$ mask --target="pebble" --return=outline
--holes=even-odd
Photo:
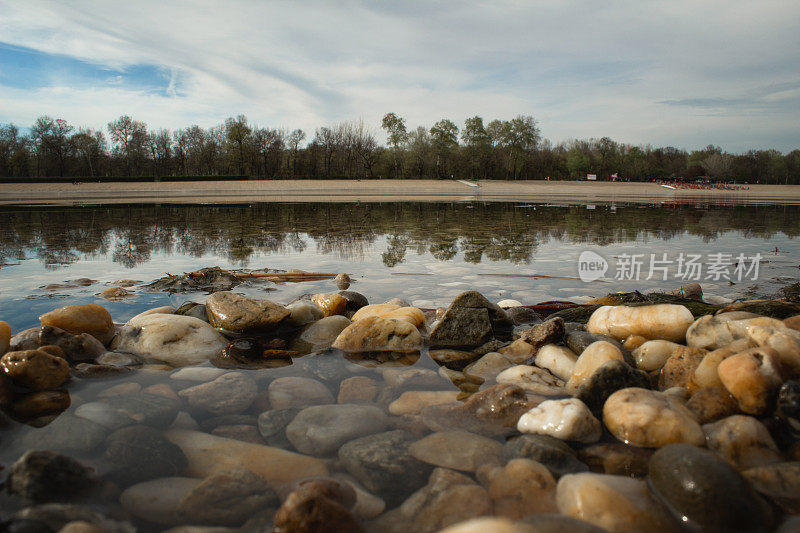
[[[789,380],[784,383],[779,390],[776,405],[776,415],[787,424],[792,431],[796,433],[800,432],[800,383],[796,380]]]
[[[509,299],[505,299],[498,302],[497,303],[498,307],[499,307],[505,310],[511,307],[519,307],[523,305],[522,303],[517,300]]]
[[[112,318],[106,309],[96,304],[86,304],[82,305],[72,305],[59,308],[44,314],[39,317],[41,325],[48,325],[57,327],[72,334],[77,335],[88,333],[104,344],[108,344],[114,336],[116,330]]]
[[[326,317],[337,315],[344,315],[348,301],[346,298],[337,293],[319,293],[311,296],[311,301],[318,305],[323,312],[323,316]]]
[[[281,409],[305,407],[314,405],[335,403],[334,397],[324,384],[314,379],[301,377],[282,377],[274,380],[270,383],[268,391],[270,406],[274,409]]]
[[[309,533],[313,532],[328,533],[360,533],[364,531],[357,522],[347,507],[340,502],[328,497],[324,493],[320,494],[307,490],[298,490],[288,495],[274,516],[274,532],[286,532]]]
[[[103,458],[110,467],[109,477],[121,485],[126,486],[160,477],[179,476],[188,464],[187,458],[180,448],[168,440],[158,431],[150,427],[138,425],[123,428],[111,433],[106,440],[106,447]]]
[[[800,332],[783,327],[779,327],[752,325],[748,325],[746,329],[749,339],[757,345],[763,347],[770,348],[775,351],[778,361],[793,375],[800,375]],[[747,322],[752,323],[758,319],[753,319]]]
[[[308,407],[300,411],[286,428],[286,436],[295,448],[302,453],[324,456],[336,452],[342,444],[348,441],[371,434],[385,431],[389,423],[388,418],[381,409],[371,405],[355,404],[332,404]]]
[[[532,346],[535,351],[547,344],[558,344],[564,340],[565,332],[565,322],[559,317],[548,320],[540,324],[535,325],[529,329],[522,332],[520,338]]]
[[[591,333],[584,330],[572,330],[567,332],[565,340],[568,347],[578,356],[590,345],[598,341],[606,341],[618,347],[625,357],[627,351],[622,344],[616,339],[607,335],[603,335],[595,333]],[[631,355],[631,361],[625,361],[633,364]]]
[[[578,456],[581,461],[588,465],[592,471],[608,474],[636,478],[647,478],[649,461],[653,450],[631,446],[616,442],[599,443],[579,449]]]
[[[84,505],[61,503],[45,503],[24,508],[11,516],[9,521],[8,530],[12,532],[18,531],[23,532],[31,531],[36,533],[45,532],[59,531],[71,523],[80,522],[91,524],[94,528],[88,531],[82,530],[82,533],[94,533],[98,530],[104,533],[134,533],[135,529],[130,523],[114,521],[105,517]]]
[[[333,347],[349,353],[383,351],[400,352],[404,353],[418,351],[422,344],[422,337],[415,326],[405,321],[377,317],[373,316],[356,321],[349,325],[341,332],[332,345]]]
[[[737,401],[741,410],[746,414],[761,415],[771,408],[778,390],[783,381],[779,363],[775,351],[769,348],[762,347],[748,350],[724,359],[718,366],[718,375],[723,385]]]
[[[647,371],[652,371],[661,369],[673,353],[680,345],[671,341],[661,340],[651,340],[645,342],[633,350],[632,355],[635,359],[637,368]]]
[[[702,388],[711,387],[722,386],[718,373],[718,366],[726,358],[751,348],[752,344],[747,339],[741,339],[733,342],[731,345],[713,351],[706,354],[695,369],[693,374],[687,382],[686,386],[690,391],[694,392]]]
[[[542,320],[536,312],[530,308],[522,306],[518,306],[505,309],[507,315],[512,322],[516,325],[534,325],[542,322]]]
[[[369,304],[368,299],[362,294],[358,292],[347,290],[340,290],[339,294],[345,298],[347,302],[346,310],[354,312]]]
[[[757,491],[775,503],[786,513],[795,514],[800,513],[800,462],[782,462],[748,469],[741,473]]]
[[[695,321],[692,313],[685,306],[670,304],[658,304],[654,305],[632,307],[624,306],[602,306],[593,313],[588,322],[586,327],[589,332],[607,335],[621,340],[633,335],[641,336],[651,340],[660,339],[676,342],[683,342],[688,328]]]
[[[315,302],[299,300],[289,304],[285,307],[290,313],[290,314],[287,320],[293,324],[301,326],[315,322],[323,318],[323,311]]]
[[[173,314],[178,310],[173,306],[161,306],[153,308],[144,311],[138,314],[131,318],[131,320],[135,320],[142,317],[152,314]]]
[[[16,396],[11,404],[10,409],[13,416],[23,419],[29,419],[48,414],[59,413],[67,409],[71,405],[71,400],[68,392],[59,390],[55,391],[41,391],[23,395]],[[6,391],[7,396],[10,391]]]
[[[42,428],[31,430],[23,434],[15,441],[17,448],[25,450],[36,449],[43,449],[79,455],[91,453],[103,443],[108,433],[108,429],[87,419],[64,413]]]
[[[546,400],[520,417],[517,428],[520,432],[538,434],[549,435],[562,440],[586,443],[592,443],[598,441],[602,434],[602,426],[599,420],[594,417],[586,405],[578,399]]]
[[[667,360],[659,373],[658,386],[659,390],[664,390],[674,387],[686,387],[689,381],[700,364],[708,352],[704,349],[678,346]]]
[[[505,444],[502,451],[502,459],[507,462],[517,458],[526,458],[544,465],[557,478],[567,474],[585,472],[589,470],[588,466],[579,460],[575,452],[570,446],[559,439],[546,435],[523,434],[509,439]]]
[[[508,357],[496,352],[491,352],[484,355],[475,362],[468,365],[464,368],[464,373],[481,378],[485,380],[491,380],[504,370],[515,365]]]
[[[768,430],[760,421],[750,416],[734,415],[704,426],[708,448],[713,451],[739,471],[751,468],[763,466],[783,461],[782,457]]]
[[[719,386],[705,387],[696,392],[687,402],[686,406],[694,415],[697,420],[700,424],[705,424],[716,421],[739,412],[738,403],[723,386]]]
[[[497,383],[502,383],[515,385],[530,393],[547,396],[558,395],[564,394],[564,381],[554,376],[546,370],[535,366],[522,365],[518,365],[509,368],[499,373],[496,377]]]
[[[170,314],[152,314],[128,323],[120,329],[111,346],[113,350],[133,353],[142,357],[156,359],[177,367],[201,363],[221,354],[227,343],[226,339],[209,324],[193,317]]]
[[[425,317],[422,311],[415,307],[407,306],[405,308],[404,306],[379,316],[383,318],[405,321],[417,327],[424,327],[425,321]]]
[[[350,325],[351,321],[345,317],[340,315],[337,315],[323,318],[306,326],[291,345],[292,349],[296,350],[302,353],[308,353],[320,351],[330,347],[344,329]]]
[[[424,389],[437,388],[442,385],[442,381],[439,375],[435,372],[431,370],[422,368],[410,368],[406,367],[394,368],[381,368],[381,375],[388,386],[394,389]]]
[[[638,335],[630,335],[622,343],[624,348],[628,350],[635,350],[648,341],[646,338]]]
[[[438,348],[477,347],[494,338],[501,340],[510,340],[513,323],[502,309],[489,301],[480,293],[473,291],[468,291],[458,295],[438,322],[431,331],[429,340],[431,347]]]
[[[607,362],[613,360],[625,361],[622,353],[617,346],[606,341],[596,341],[584,349],[576,361],[572,374],[566,384],[566,388],[567,392],[574,394],[581,386],[589,380],[594,372]]]
[[[603,421],[610,432],[618,439],[628,444],[644,447],[660,447],[668,444],[684,442],[699,445],[705,444],[705,436],[700,426],[695,420],[691,412],[672,396],[640,388],[627,388],[613,393],[606,402],[603,409]]]
[[[287,408],[262,412],[259,416],[257,422],[258,431],[267,443],[272,446],[283,448],[287,448],[291,445],[285,435],[285,428],[294,418],[300,410],[299,408]]]
[[[473,472],[481,465],[499,462],[499,456],[502,450],[502,444],[494,440],[469,432],[458,430],[450,430],[431,434],[410,445],[409,450],[410,454],[417,459],[432,465],[464,471]]]
[[[597,369],[578,389],[575,394],[575,398],[581,401],[597,416],[601,415],[604,404],[611,395],[618,390],[634,387],[645,388],[650,387],[645,373],[630,366],[623,361],[614,359],[606,362]]]
[[[518,519],[533,514],[556,512],[555,494],[556,480],[545,466],[529,459],[520,458],[511,460],[494,476],[488,489],[496,515],[512,519]]]
[[[210,382],[224,374],[226,370],[219,368],[194,366],[179,369],[171,373],[169,377],[173,380],[199,382]]]
[[[479,356],[471,351],[465,351],[450,349],[434,349],[429,351],[430,357],[438,364],[451,369],[457,370],[461,370],[466,366],[477,359]]]
[[[241,525],[259,510],[272,508],[277,509],[280,503],[277,495],[261,477],[246,469],[236,469],[209,476],[181,498],[178,505],[178,513],[186,518],[184,519],[193,524],[228,526]]]
[[[500,348],[495,351],[507,357],[513,362],[519,364],[525,363],[535,356],[536,352],[533,346],[521,339],[518,339],[511,343]]]
[[[175,418],[179,410],[180,405],[178,401],[169,397],[144,392],[140,393],[114,396],[103,400],[107,405],[114,410],[131,418],[140,424],[161,428],[169,426]]]
[[[11,338],[11,329],[9,324],[4,321],[0,321],[0,356],[4,355],[8,350],[10,346]]]
[[[420,413],[427,406],[445,404],[456,402],[460,393],[457,391],[407,391],[402,394],[388,406],[389,413],[396,416]]]
[[[36,502],[60,501],[72,499],[94,486],[97,482],[92,469],[83,465],[71,457],[48,451],[28,451],[19,458],[10,468],[5,483],[6,490],[11,494]]]
[[[536,366],[543,368],[549,371],[554,375],[562,380],[567,381],[571,376],[578,358],[578,357],[573,351],[566,347],[552,344],[543,345],[536,353],[535,362]]]
[[[258,391],[256,381],[244,372],[229,372],[211,381],[182,390],[178,394],[191,406],[217,415],[244,412],[252,403]]]
[[[339,392],[337,398],[337,403],[341,404],[348,403],[371,402],[377,397],[380,390],[378,382],[371,378],[364,376],[353,376],[342,381],[339,386]]]
[[[41,349],[35,350],[8,352],[0,358],[0,370],[15,383],[33,390],[39,390],[52,389],[58,387],[68,379],[70,371],[69,366],[65,359]],[[60,348],[55,349],[62,354]]]
[[[106,352],[105,346],[93,336],[83,332],[79,335],[74,335],[56,327],[47,325],[40,328],[39,335],[39,346],[52,345],[57,345],[63,352],[67,359],[75,361],[90,361],[96,359]]]
[[[265,442],[256,426],[244,424],[234,424],[232,425],[222,425],[218,426],[211,431],[213,435],[240,441],[258,444],[264,444]]]
[[[96,402],[88,402],[81,405],[74,412],[75,415],[86,419],[96,423],[112,431],[118,429],[138,423],[133,418],[112,408],[106,403],[98,401]]]
[[[109,366],[128,366],[135,367],[142,366],[144,359],[138,356],[133,354],[113,352],[106,352],[96,358],[96,363]]]
[[[180,501],[203,482],[198,479],[183,477],[162,477],[130,486],[120,496],[120,504],[129,512],[139,518],[162,525],[179,525],[185,523],[186,519],[179,509]]]
[[[209,295],[206,300],[206,311],[210,324],[214,327],[239,333],[256,332],[267,332],[272,330],[291,313],[288,309],[267,299],[253,299],[229,291],[220,291]]]

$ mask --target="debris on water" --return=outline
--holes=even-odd
[[[210,293],[231,290],[238,285],[252,281],[270,281],[275,283],[288,282],[315,281],[335,278],[346,274],[342,274],[319,272],[308,272],[296,270],[282,271],[269,269],[255,270],[227,270],[216,266],[201,269],[179,275],[173,275],[169,274],[145,286],[145,288],[173,293],[178,292],[203,291]]]

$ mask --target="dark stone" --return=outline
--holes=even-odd
[[[230,414],[226,415],[216,416],[203,420],[200,424],[200,428],[206,432],[210,432],[219,426],[242,425],[256,425],[257,421],[256,417],[252,415],[242,414]]]
[[[154,394],[140,393],[114,396],[104,401],[113,408],[142,424],[160,428],[168,427],[174,420],[179,410],[180,404],[177,400]]]
[[[580,386],[575,397],[585,403],[597,418],[601,418],[603,406],[610,395],[619,390],[630,387],[649,388],[649,384],[646,373],[633,368],[621,360],[613,360],[605,363],[594,372],[587,382]]]
[[[7,533],[56,533],[57,530],[54,529],[44,522],[37,520],[21,518],[19,519],[13,519],[8,521],[0,522],[0,531]]]
[[[526,533],[562,533],[566,532],[573,533],[607,533],[607,531],[587,522],[563,515],[557,514],[535,514],[523,518],[519,521],[527,527]]]
[[[480,357],[479,355],[471,351],[467,351],[448,349],[441,349],[437,350],[429,350],[430,357],[438,364],[454,370],[461,370],[466,366]]]
[[[304,371],[306,376],[314,378],[324,382],[339,382],[344,379],[351,376],[351,372],[346,368],[346,364],[338,351],[331,348],[329,348],[318,353],[307,355],[301,358],[296,362]]]
[[[277,509],[280,503],[276,494],[262,478],[248,470],[232,470],[213,475],[203,480],[201,484],[184,496],[179,503],[179,512],[193,524],[228,526],[237,526],[242,524],[258,511],[265,508]]]
[[[773,516],[768,506],[755,492],[746,480],[732,467],[712,452],[687,444],[672,444],[659,449],[651,459],[649,467],[649,483],[655,494],[663,500],[684,523],[709,532],[758,532],[772,529]]]
[[[344,506],[337,502],[325,497],[301,491],[297,491],[289,494],[281,507],[275,514],[273,520],[275,533],[360,533],[364,531],[351,514]]]
[[[291,446],[285,433],[285,429],[301,409],[299,408],[285,408],[287,409],[272,410],[263,412],[258,418],[258,429],[264,439],[269,445],[284,448],[290,448]]]
[[[534,326],[521,334],[520,338],[529,344],[532,345],[535,351],[547,344],[558,344],[564,341],[565,329],[563,318],[555,318]]]
[[[8,405],[13,401],[14,397],[14,389],[13,385],[10,380],[0,373],[0,407],[4,407]]]
[[[8,351],[19,351],[36,349],[40,347],[39,335],[41,327],[34,327],[22,331],[11,337]]]
[[[581,323],[575,322],[565,322],[565,335],[569,335],[571,333],[575,331],[586,331],[586,325]]]
[[[17,443],[18,447],[26,450],[35,449],[44,449],[79,454],[87,454],[93,452],[104,440],[109,431],[102,426],[84,418],[65,413],[59,416],[49,424],[41,428],[30,431],[18,439]]]
[[[617,340],[609,336],[605,335],[576,330],[566,335],[566,344],[576,355],[580,356],[584,349],[593,343],[599,341],[606,341],[617,346],[620,350],[626,363],[632,367],[636,368],[636,363],[631,353]]]
[[[779,390],[777,399],[776,410],[777,417],[783,421],[789,429],[792,434],[797,437],[800,436],[800,382],[795,380],[791,380],[783,383]]]
[[[368,305],[368,300],[365,296],[360,293],[353,291],[343,290],[338,293],[347,300],[346,311],[352,311],[354,312],[367,305]]]
[[[487,300],[484,296],[475,291],[468,291],[458,295],[454,300],[430,334],[430,347],[457,347],[462,346],[477,347],[493,339],[505,341],[510,341],[513,328],[513,323],[503,309]]]
[[[625,445],[621,443],[613,442],[611,443],[599,443],[582,448],[578,453],[578,457],[589,466],[593,472],[637,478],[644,478],[648,475],[649,460],[653,453],[651,449]]]
[[[235,340],[229,345],[223,349],[223,357],[245,362],[262,359],[263,353],[263,348],[258,340],[254,338],[240,338]]]
[[[506,342],[495,339],[491,339],[485,343],[471,350],[475,355],[479,357],[491,352],[495,352],[507,345]]]
[[[87,467],[70,457],[49,451],[29,451],[17,460],[11,467],[6,483],[6,487],[9,493],[37,502],[68,500],[80,495],[98,482],[93,474],[93,469]]]
[[[62,413],[70,406],[71,402],[68,392],[59,390],[47,390],[17,396],[11,405],[10,410],[13,417],[22,420],[27,420],[45,415]]]
[[[78,335],[74,335],[54,326],[45,325],[40,328],[39,339],[40,345],[55,345],[59,346],[70,361],[89,361],[94,359],[106,352],[105,346],[101,342],[91,335],[85,333]]]
[[[160,477],[179,476],[189,463],[180,448],[168,440],[158,431],[148,426],[130,426],[113,432],[106,440],[106,448],[104,459],[111,468],[109,477],[122,485],[126,486]]]
[[[527,458],[543,464],[557,478],[567,474],[579,473],[589,471],[589,467],[578,459],[571,447],[559,439],[544,435],[521,435],[509,439],[505,444],[502,451],[502,460],[509,461],[516,458]]]
[[[533,309],[522,306],[517,307],[506,308],[505,311],[509,318],[515,325],[526,324],[537,324],[542,322],[542,320],[539,316]]]
[[[394,507],[403,501],[412,493],[426,484],[433,467],[416,459],[409,454],[408,448],[416,439],[406,431],[396,430],[360,438],[349,442],[340,448],[339,457],[348,472],[356,478],[369,490],[385,497],[389,507]]]

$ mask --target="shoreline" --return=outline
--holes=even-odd
[[[497,202],[563,202],[584,204],[617,202],[641,203],[788,204],[800,204],[800,185],[751,185],[749,190],[735,191],[713,190],[671,190],[653,183],[637,182],[520,181],[394,180],[343,180],[296,180],[164,182],[150,183],[66,183],[0,184],[0,205],[68,205],[174,203],[187,204],[210,203],[216,204],[266,202],[433,202],[474,201]]]

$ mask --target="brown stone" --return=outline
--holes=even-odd
[[[659,378],[659,390],[665,390],[672,387],[685,387],[687,383],[707,353],[705,349],[680,346],[673,351],[673,352],[662,368]]]
[[[50,325],[76,335],[87,333],[93,336],[105,345],[115,336],[115,327],[109,312],[104,308],[96,304],[85,304],[66,306],[41,315],[39,319],[42,325]]]
[[[498,472],[493,473],[489,489],[489,494],[493,502],[496,515],[514,519],[519,519],[530,514],[548,513],[557,512],[555,501],[556,481],[547,468],[540,463],[527,459],[519,458],[512,460]]]
[[[11,335],[11,331],[10,327],[8,323],[4,321],[0,321],[0,357],[8,351],[10,344]]]
[[[98,296],[111,301],[120,300],[126,297],[133,295],[134,293],[125,289],[121,287],[110,287],[103,290]]]
[[[590,467],[593,472],[637,478],[646,478],[648,473],[648,463],[653,451],[619,443],[598,443],[579,450],[578,455],[579,459]]]
[[[737,401],[741,410],[747,414],[758,415],[764,414],[771,406],[778,389],[783,382],[777,353],[772,348],[760,347],[751,349],[729,357],[721,362],[718,367],[718,375],[724,386]]]
[[[345,328],[336,339],[332,346],[346,352],[356,353],[361,352],[372,352],[385,351],[405,353],[417,351],[422,344],[422,337],[416,327],[405,321],[388,319],[372,316],[354,322]]]
[[[11,410],[14,416],[25,419],[30,418],[34,418],[42,415],[58,413],[66,410],[70,405],[70,396],[66,391],[46,390],[20,396],[15,399],[11,406]]]
[[[784,325],[789,328],[800,331],[800,315],[797,315],[783,320]]]
[[[297,491],[288,495],[283,504],[273,516],[274,533],[360,533],[364,530],[357,522],[349,510],[339,503],[328,498],[303,491]]]
[[[738,404],[736,401],[724,387],[720,386],[705,387],[701,389],[692,396],[686,404],[686,406],[695,416],[700,424],[705,424],[716,421],[739,412]]]
[[[222,291],[210,295],[206,301],[206,313],[212,326],[235,332],[258,332],[272,330],[291,313],[288,309],[269,300],[248,298],[232,292]]]
[[[522,332],[520,338],[525,342],[531,345],[535,351],[547,344],[559,344],[564,340],[565,330],[564,319],[557,317],[536,325],[529,329]]]
[[[53,389],[59,386],[69,378],[69,365],[63,358],[53,355],[43,348],[36,350],[29,350],[6,353],[0,360],[0,367],[3,373],[16,383],[22,386],[35,390]]]
[[[341,381],[338,395],[337,402],[341,404],[349,403],[368,402],[372,402],[377,396],[380,390],[378,383],[374,379],[364,376],[354,376]]]
[[[347,302],[346,298],[337,293],[332,293],[326,294],[322,293],[320,294],[316,294],[311,297],[311,301],[315,303],[322,309],[324,317],[339,315],[344,315],[346,308]]]

